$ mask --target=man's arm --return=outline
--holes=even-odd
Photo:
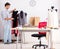
[[[3,18],[6,20],[14,20],[14,18]]]
[[[3,11],[1,12],[2,20],[13,20],[13,17],[12,19],[10,15],[5,12],[7,11]],[[7,17],[8,15],[9,17],[10,18]]]

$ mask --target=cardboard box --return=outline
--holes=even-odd
[[[33,26],[38,26],[38,25],[40,21],[40,17],[30,17],[30,25]]]
[[[40,21],[40,17],[35,17],[34,24],[34,26],[38,26],[38,25]]]
[[[34,26],[34,17],[30,17],[30,21],[29,22],[31,26]]]

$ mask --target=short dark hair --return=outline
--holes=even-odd
[[[6,1],[5,6],[10,5],[11,5],[8,1],[7,3]]]

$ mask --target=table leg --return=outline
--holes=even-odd
[[[20,30],[21,34],[20,37],[21,35],[21,40],[20,49],[22,49],[22,30],[21,32]]]
[[[17,37],[16,48],[17,49],[18,49],[18,45],[19,39],[19,34],[18,32]]]
[[[22,49],[22,31],[18,31],[20,32],[21,41],[20,45],[20,49]],[[19,39],[19,32],[17,36],[16,48],[17,49],[18,49],[18,45]]]
[[[48,49],[52,49],[52,32],[50,30],[49,35],[48,46],[49,44]]]
[[[25,32],[24,34],[24,44],[25,42]]]

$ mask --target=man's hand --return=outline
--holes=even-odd
[[[5,18],[5,20],[14,20],[14,18]]]
[[[15,11],[17,9],[15,8],[12,10]]]
[[[9,12],[11,13],[17,9],[15,7],[14,9]]]
[[[14,20],[14,18],[11,18],[11,20]]]

